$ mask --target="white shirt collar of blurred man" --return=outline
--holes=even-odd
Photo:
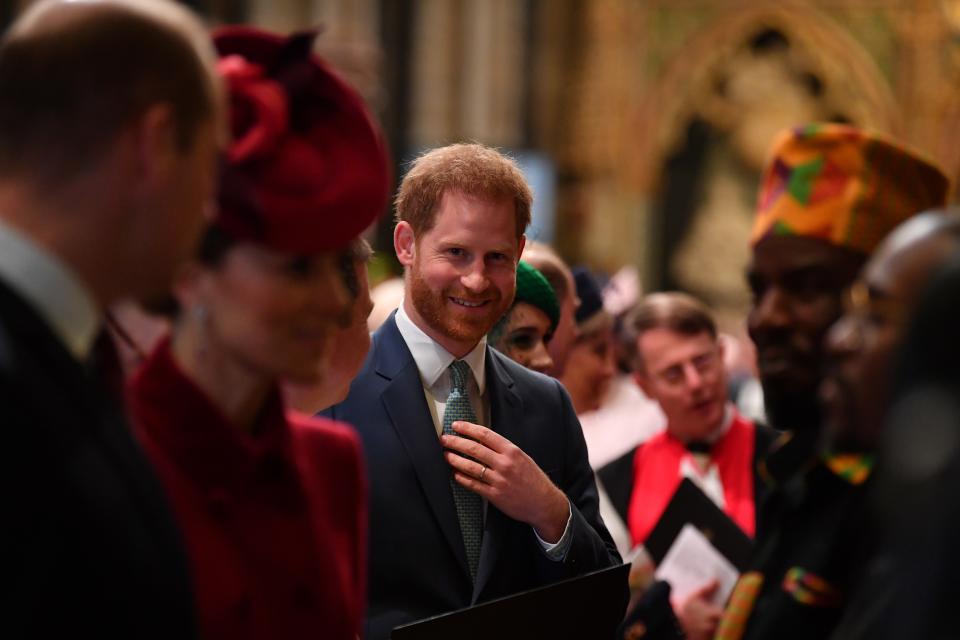
[[[30,305],[46,322],[51,330],[57,335],[74,358],[81,362],[87,359],[101,323],[102,316],[94,299],[85,286],[64,263],[12,227],[0,221],[0,278]]]

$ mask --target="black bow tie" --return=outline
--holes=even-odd
[[[700,440],[696,441],[691,441],[686,444],[687,450],[692,453],[706,454],[710,454],[712,448],[712,444],[705,441]]]

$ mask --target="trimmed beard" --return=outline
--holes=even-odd
[[[481,317],[454,319],[446,308],[445,302],[448,297],[461,297],[468,300],[475,296],[468,295],[454,295],[454,291],[446,288],[438,294],[434,292],[419,274],[419,270],[415,267],[410,270],[410,294],[413,305],[420,317],[436,332],[459,342],[470,342],[476,345],[489,332],[510,306],[512,299],[505,305],[500,292],[494,287],[490,287],[485,294],[489,299],[490,312]]]
[[[809,390],[785,389],[778,385],[771,385],[761,380],[764,394],[764,406],[767,420],[770,426],[782,431],[820,431],[823,419],[822,411],[819,403],[816,386]]]

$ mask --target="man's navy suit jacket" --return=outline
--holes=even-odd
[[[562,562],[548,559],[531,526],[507,517],[491,504],[487,504],[484,536],[475,587],[471,580],[450,485],[451,472],[444,458],[416,364],[392,317],[374,334],[370,353],[346,400],[325,412],[327,416],[353,424],[362,436],[370,480],[370,521],[369,596],[366,637],[370,640],[386,639],[394,626],[621,563],[616,548],[600,517],[597,493],[582,432],[567,394],[557,381],[524,368],[488,347],[486,354],[486,384],[491,428],[524,450],[568,497],[572,503],[571,546]],[[624,604],[628,595],[624,584]]]

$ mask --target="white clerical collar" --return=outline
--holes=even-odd
[[[431,338],[411,320],[401,304],[396,313],[395,318],[398,330],[406,343],[418,368],[424,387],[432,388],[456,358]],[[461,359],[467,363],[471,370],[481,395],[485,389],[485,371],[486,337],[484,336],[474,348]]]
[[[0,278],[38,313],[61,340],[73,356],[81,361],[87,358],[101,321],[101,315],[93,297],[85,286],[62,261],[39,246],[25,235],[4,222],[0,220]]]

